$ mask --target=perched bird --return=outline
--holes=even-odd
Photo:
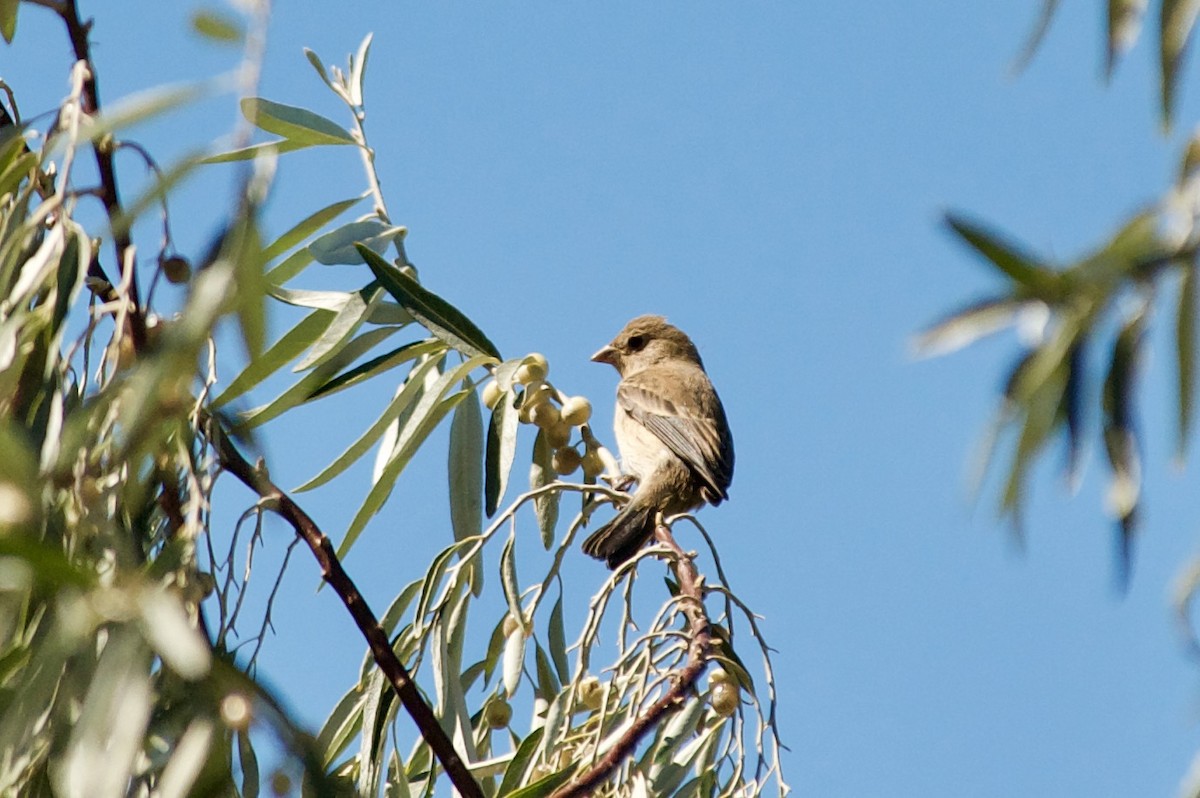
[[[615,568],[628,559],[653,535],[657,512],[666,516],[699,508],[706,502],[715,506],[727,498],[734,467],[734,447],[723,406],[705,371],[698,350],[687,335],[660,316],[646,315],[632,319],[610,343],[595,354],[591,360],[613,365],[622,378],[618,386],[614,431],[621,455],[623,470],[639,483],[631,499],[614,518],[589,536],[582,545],[585,552]]]

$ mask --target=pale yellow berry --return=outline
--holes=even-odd
[[[561,475],[569,475],[578,469],[581,464],[582,459],[578,451],[572,447],[566,446],[556,449],[552,457],[552,464],[555,471]]]
[[[290,776],[282,770],[277,769],[273,771],[270,777],[270,785],[273,795],[282,797],[291,793],[293,785]]]
[[[600,474],[604,471],[604,464],[597,450],[593,448],[588,448],[582,458],[582,466],[585,474],[591,478]]]
[[[559,409],[553,404],[547,400],[536,404],[531,407],[529,415],[531,422],[542,429],[548,429],[556,426],[561,423],[561,415]]]
[[[567,399],[564,403],[561,410],[561,414],[563,421],[572,426],[580,426],[586,423],[590,420],[592,409],[590,402],[584,397],[580,396],[575,396]]]
[[[511,705],[506,701],[502,699],[492,699],[485,705],[484,714],[484,718],[489,728],[496,729],[506,728],[511,721],[513,712]]]
[[[599,709],[603,702],[605,689],[598,678],[594,676],[588,676],[580,682],[578,690],[579,703],[587,709],[594,711]]]
[[[711,688],[709,700],[715,712],[722,717],[729,717],[737,710],[740,700],[739,691],[737,687],[729,683],[719,682]]]
[[[496,381],[492,380],[485,385],[482,391],[481,398],[484,405],[490,409],[494,409],[499,403],[504,393]]]
[[[717,684],[734,684],[735,681],[732,675],[722,667],[716,667],[709,675],[708,681],[710,689]]]
[[[543,383],[526,389],[523,397],[519,414],[519,420],[523,423],[532,423],[534,410],[542,405],[548,404],[553,393],[552,389]]]
[[[547,443],[553,448],[557,448],[565,446],[569,443],[573,427],[560,421],[560,423],[544,429]]]
[[[548,362],[542,353],[531,353],[525,358],[523,364],[515,371],[514,380],[521,384],[527,384],[545,379],[549,369]]]

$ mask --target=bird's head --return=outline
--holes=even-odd
[[[609,344],[592,356],[594,362],[608,363],[614,366],[620,374],[626,375],[663,361],[682,360],[703,367],[699,353],[692,341],[682,330],[668,323],[664,317],[655,315],[644,315],[631,320]]]

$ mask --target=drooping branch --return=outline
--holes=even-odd
[[[669,526],[660,522],[656,528],[656,540],[672,552],[671,567],[678,581],[680,594],[686,603],[684,611],[688,620],[688,632],[690,639],[686,664],[674,674],[673,684],[666,693],[645,710],[595,765],[563,787],[552,794],[551,798],[578,798],[589,795],[633,753],[641,739],[660,724],[668,714],[682,708],[708,664],[712,640],[711,625],[704,603],[703,581],[691,557],[676,543]]]
[[[325,580],[340,598],[366,640],[376,663],[390,683],[427,744],[443,767],[458,793],[469,798],[483,798],[483,793],[410,675],[395,653],[384,631],[366,601],[342,566],[329,539],[306,512],[269,479],[264,471],[251,465],[240,453],[215,419],[210,433],[222,466],[263,499],[271,509],[284,519],[307,544],[317,561]]]

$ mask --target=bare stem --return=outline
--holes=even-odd
[[[692,559],[675,541],[667,524],[660,523],[656,528],[656,539],[671,552],[671,567],[679,583],[679,597],[684,606],[690,640],[687,662],[674,676],[673,685],[640,716],[599,761],[584,773],[554,793],[551,798],[575,798],[589,795],[633,753],[641,739],[663,721],[668,714],[682,707],[708,664],[711,645],[710,621],[703,600],[703,581]]]
[[[426,742],[443,767],[458,793],[469,798],[483,798],[482,791],[441,726],[431,707],[425,701],[408,671],[397,657],[386,634],[364,598],[343,568],[329,539],[304,510],[270,480],[263,470],[255,468],[245,459],[220,427],[214,423],[211,435],[222,466],[261,497],[271,509],[288,522],[309,547],[318,563],[323,577],[340,598],[366,640],[376,663],[389,681]]]

